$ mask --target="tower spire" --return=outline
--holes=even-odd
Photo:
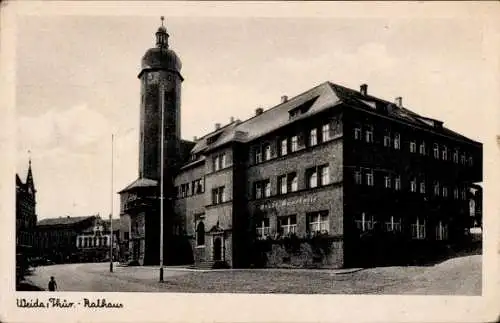
[[[160,17],[161,21],[161,25],[156,33],[156,46],[160,48],[168,48],[168,39],[169,35],[164,25],[164,16],[162,16]]]
[[[27,176],[26,181],[26,185],[30,188],[32,192],[35,192],[34,182],[33,179],[32,170],[31,163],[32,165],[31,156],[31,152],[32,151],[28,150],[29,160],[29,164]]]

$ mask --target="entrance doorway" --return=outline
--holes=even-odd
[[[222,250],[222,241],[220,237],[216,237],[214,238],[213,247],[214,251],[213,256],[213,260],[215,261],[219,261],[221,260]]]

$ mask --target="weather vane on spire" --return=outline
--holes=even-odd
[[[164,25],[164,16],[161,16],[160,20],[161,19],[162,28]]]
[[[28,150],[29,164],[31,167],[31,150]]]

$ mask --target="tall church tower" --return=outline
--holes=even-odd
[[[162,24],[156,32],[156,46],[147,50],[141,60],[141,70],[138,76],[141,85],[140,112],[139,165],[139,178],[119,192],[121,199],[120,217],[129,219],[130,242],[128,246],[129,260],[137,261],[142,265],[159,263],[161,250],[166,264],[175,263],[176,254],[175,247],[172,242],[176,239],[174,226],[175,216],[173,204],[174,192],[174,179],[179,166],[180,156],[180,105],[182,77],[180,73],[181,67],[181,62],[175,52],[169,48],[169,35],[164,25],[162,16]],[[160,202],[160,184],[163,177],[163,214]],[[161,248],[160,225],[163,218],[163,248]]]
[[[162,24],[156,33],[156,47],[150,48],[142,58],[141,71],[138,76],[141,84],[140,127],[139,150],[139,178],[147,178],[159,181],[161,173],[161,128],[163,120],[164,156],[164,178],[165,182],[171,181],[178,163],[180,148],[180,111],[181,85],[183,78],[180,73],[181,67],[181,61],[174,51],[169,48],[169,34],[164,26],[162,17]]]

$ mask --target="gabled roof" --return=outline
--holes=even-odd
[[[195,154],[201,154],[231,142],[248,142],[298,120],[309,117],[334,106],[342,104],[348,107],[379,113],[383,110],[386,116],[405,123],[473,144],[479,143],[442,126],[444,122],[431,118],[422,116],[404,107],[398,107],[394,103],[330,82],[325,82],[305,92],[242,122],[233,122],[199,139],[190,153]],[[294,111],[301,111],[295,115]]]
[[[133,190],[134,189],[150,187],[155,187],[159,184],[156,180],[145,178],[139,178],[117,193],[122,193]]]
[[[97,216],[84,216],[72,217],[66,216],[68,217],[49,218],[43,219],[38,221],[37,226],[67,226],[76,224],[96,217]]]

